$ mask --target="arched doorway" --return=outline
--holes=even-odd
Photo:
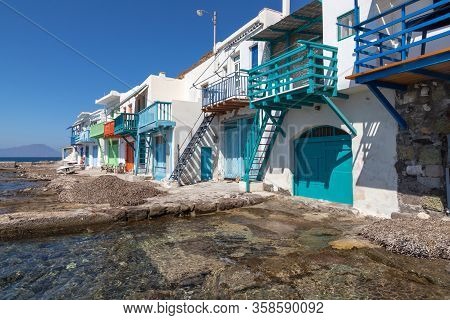
[[[352,143],[351,136],[343,130],[330,126],[322,126],[313,128],[303,133],[298,139],[294,141],[295,159],[294,190],[294,195],[353,205],[352,150]]]

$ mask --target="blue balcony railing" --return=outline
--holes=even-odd
[[[115,124],[114,125],[114,134],[117,135],[132,135],[136,134],[138,125],[138,115],[133,113],[122,113],[114,120]]]
[[[77,135],[72,135],[70,138],[70,143],[71,145],[75,145],[79,143],[79,137],[81,136]]]
[[[85,129],[87,130],[82,131],[79,136],[78,141],[80,143],[88,143],[93,142],[93,141],[90,136],[90,131],[89,129]]]
[[[355,12],[356,49],[355,50],[356,56],[355,69],[356,73],[377,68],[390,63],[402,61],[412,57],[422,55],[426,53],[426,45],[450,35],[450,31],[448,27],[450,24],[450,0],[434,0],[432,4],[421,0],[408,0],[383,12],[370,17],[366,20],[360,21],[359,5],[356,5]],[[428,36],[429,31],[433,31],[431,36]],[[416,47],[421,46],[420,50]]]
[[[246,70],[242,70],[234,73],[210,85],[202,90],[202,106],[205,107],[212,106],[226,101],[232,99],[247,99],[248,79],[248,74]]]
[[[138,114],[138,122],[139,132],[144,132],[156,129],[160,127],[175,126],[175,122],[173,122],[172,115],[172,103],[166,102],[158,102],[160,101],[154,103],[150,106],[145,109]]]

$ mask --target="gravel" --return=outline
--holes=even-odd
[[[437,258],[450,259],[450,222],[439,219],[419,220],[421,219],[395,219],[393,220],[381,220],[363,228],[360,233],[364,237],[384,247],[388,250],[396,253],[425,258]]]
[[[90,181],[75,184],[69,189],[62,191],[59,196],[60,200],[64,202],[70,202],[92,204],[109,204],[114,207],[125,206],[133,206],[145,203],[145,199],[154,197],[165,192],[155,188],[153,183],[147,182],[128,182],[120,179],[114,176],[110,176],[104,175]]]

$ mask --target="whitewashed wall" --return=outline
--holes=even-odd
[[[350,95],[350,100],[335,100],[336,105],[343,111],[358,132],[357,136],[352,139],[353,163],[354,207],[358,209],[363,213],[383,217],[390,217],[390,213],[398,211],[397,190],[397,174],[395,169],[396,157],[396,143],[397,125],[394,119],[379,104],[375,97],[368,91]],[[283,138],[279,135],[273,149],[270,159],[267,173],[265,177],[265,182],[293,193],[294,156],[293,141],[309,128],[326,125],[334,126],[349,132],[347,128],[332,111],[327,105],[322,105],[320,111],[305,107],[301,110],[290,110],[283,124],[283,129],[287,132],[287,137]],[[384,93],[392,100],[393,91]]]

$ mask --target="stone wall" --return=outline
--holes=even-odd
[[[447,159],[448,147],[447,136],[450,132],[450,87],[449,83],[433,81],[411,85],[406,92],[397,92],[396,107],[408,124],[409,128],[398,133],[397,140],[397,146],[398,160],[396,165],[399,178],[398,189],[400,210],[404,212],[431,211],[443,212],[446,205],[445,195],[445,181],[444,170],[447,166]]]

